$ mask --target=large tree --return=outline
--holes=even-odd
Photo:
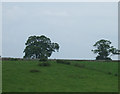
[[[24,50],[25,55],[24,58],[34,59],[38,59],[43,60],[44,59],[48,59],[48,57],[50,57],[53,51],[54,52],[59,50],[59,45],[56,43],[52,43],[49,37],[48,39],[46,36],[42,35],[40,36],[30,36],[25,44],[26,46],[26,48]]]
[[[111,47],[111,42],[108,40],[100,39],[102,40],[97,41],[93,46],[97,48],[91,51],[96,54],[97,54],[96,60],[111,60],[110,56],[114,55],[115,54],[119,54],[120,51],[115,48],[112,46]]]

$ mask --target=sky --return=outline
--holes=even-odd
[[[56,3],[52,2],[47,2],[43,3],[41,2],[37,3],[33,2],[26,2],[12,3],[4,2],[2,6],[2,56],[5,57],[13,57],[22,58],[24,55],[23,51],[25,48],[25,43],[27,40],[29,36],[33,36],[34,35],[38,36],[45,35],[45,36],[50,38],[52,42],[57,42],[60,46],[59,52],[54,52],[50,58],[55,59],[59,58],[66,59],[95,59],[96,55],[91,52],[92,49],[96,49],[93,46],[95,42],[101,39],[111,40],[113,46],[117,48],[118,48],[118,3],[116,2],[95,2],[81,2],[77,3],[71,2]],[[115,56],[112,56],[112,59],[116,59],[119,57]]]

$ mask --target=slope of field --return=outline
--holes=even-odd
[[[71,65],[60,64],[55,62],[56,61],[49,61],[50,64],[51,62],[51,66],[45,67],[38,66],[39,62],[40,61],[22,61],[18,60],[20,61],[4,61],[2,62],[3,76],[2,74],[3,80],[3,92],[117,92],[118,90],[118,76],[115,76],[116,73],[117,75],[118,69],[118,63],[116,62],[86,62],[74,61],[70,61],[71,63]],[[75,63],[84,64],[85,64],[85,67],[83,68],[78,67],[74,66]],[[32,69],[39,70],[39,72],[33,72],[35,73],[30,72],[30,70],[34,70]]]

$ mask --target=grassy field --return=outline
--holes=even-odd
[[[45,67],[41,66],[38,66],[39,62],[40,61],[22,61],[18,60],[20,61],[3,61],[2,63],[3,75],[2,85],[3,83],[3,92],[117,92],[118,90],[118,76],[115,76],[115,74],[118,74],[118,63],[116,62],[94,62],[82,61],[84,62],[78,61],[68,61],[72,64],[69,65],[56,63],[56,61],[50,61],[48,62],[52,65],[50,66]],[[84,65],[84,67],[74,66],[75,63]],[[37,70],[40,72],[30,72],[30,70]]]

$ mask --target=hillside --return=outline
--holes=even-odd
[[[39,62],[40,61],[25,61],[20,60],[16,61],[4,61],[2,62],[3,70],[3,92],[117,92],[118,90],[118,76],[114,74],[118,74],[118,63],[116,62],[94,62],[82,61],[84,62],[76,61],[69,61],[70,63],[70,65],[58,63],[55,62],[57,61],[49,61],[48,63],[52,64],[49,66],[44,67],[42,66],[38,66]],[[29,72],[32,70],[36,70],[39,72]],[[75,66],[76,63],[79,64]],[[77,66],[79,65],[80,63],[80,66]]]

